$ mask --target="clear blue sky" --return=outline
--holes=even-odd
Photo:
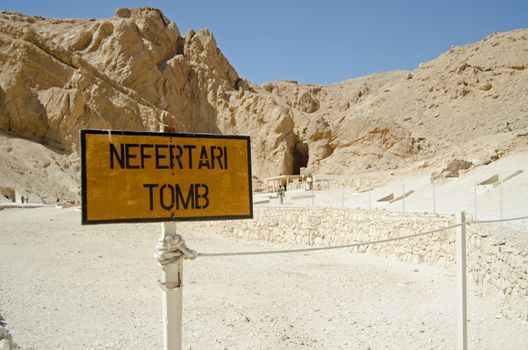
[[[477,41],[494,32],[528,27],[528,0],[473,0],[469,1],[438,0],[434,1],[420,0],[365,0],[361,1],[349,0],[189,0],[181,1],[135,0],[127,1],[105,0],[57,0],[4,0],[0,5],[0,10],[21,12],[25,14],[64,18],[104,18],[113,16],[116,8],[150,6],[161,9],[167,17],[175,22],[183,34],[190,28],[198,29],[207,26],[214,34],[220,48],[240,75],[258,84],[268,81],[287,79],[310,83],[326,84],[382,71],[401,69],[415,69],[419,63],[433,59],[454,45],[461,45]]]

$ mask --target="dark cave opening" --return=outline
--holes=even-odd
[[[293,152],[293,160],[292,175],[300,175],[300,168],[306,168],[308,164],[309,156],[309,147],[307,143],[302,141],[298,141],[295,146]]]

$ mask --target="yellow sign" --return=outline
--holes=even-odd
[[[122,222],[142,222],[235,219],[253,218],[252,198],[250,142],[249,136],[238,136],[120,131],[81,130],[82,196],[82,224]]]

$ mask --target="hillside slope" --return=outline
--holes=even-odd
[[[407,166],[426,160],[431,164],[455,157],[464,157],[477,162],[495,159],[497,155],[526,148],[527,139],[524,135],[528,129],[528,30],[517,30],[512,32],[492,34],[482,41],[462,47],[454,47],[436,59],[420,65],[416,70],[383,73],[326,86],[317,86],[287,82],[265,83],[264,88],[279,95],[298,111],[295,119],[296,131],[310,146],[310,166],[322,173],[353,173],[370,169],[384,170]]]
[[[65,197],[77,197],[79,187],[67,185],[77,170],[78,130],[84,128],[142,130],[158,131],[162,125],[168,125],[177,131],[251,135],[252,139],[253,172],[257,178],[298,172],[301,166],[319,173],[360,175],[377,174],[402,169],[440,170],[449,159],[460,158],[478,165],[495,160],[504,154],[527,150],[528,139],[528,29],[494,34],[475,44],[453,48],[435,60],[422,64],[414,71],[387,72],[325,86],[310,85],[284,81],[255,85],[240,77],[217,46],[213,34],[205,29],[181,34],[177,26],[156,9],[118,9],[114,17],[107,19],[52,19],[0,12],[0,135],[2,158],[0,186],[19,186],[23,190],[36,190],[42,200],[52,201],[58,192]],[[59,165],[54,176],[44,176],[22,160],[33,141],[46,146],[41,156],[44,163],[68,164],[67,169]],[[36,182],[43,188],[33,188]]]

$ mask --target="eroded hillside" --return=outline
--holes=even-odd
[[[177,26],[156,9],[118,9],[114,17],[107,19],[51,19],[4,12],[0,14],[0,123],[2,146],[2,185],[15,185],[38,192],[41,200],[50,201],[58,194],[67,197],[76,197],[78,187],[66,185],[75,177],[79,129],[86,128],[158,131],[163,124],[177,131],[251,135],[252,139],[253,172],[257,178],[298,172],[300,167],[307,167],[318,173],[363,175],[403,169],[423,169],[437,172],[450,159],[461,158],[476,164],[492,161],[503,154],[527,149],[528,121],[528,30],[494,34],[475,44],[453,48],[435,60],[422,64],[414,71],[387,72],[325,86],[310,85],[287,81],[273,82],[258,86],[240,77],[217,46],[213,34],[205,29],[181,34]],[[43,175],[22,161],[33,141],[46,146],[41,156],[43,164],[59,164],[49,172],[57,175]],[[36,181],[42,188],[33,188]]]

